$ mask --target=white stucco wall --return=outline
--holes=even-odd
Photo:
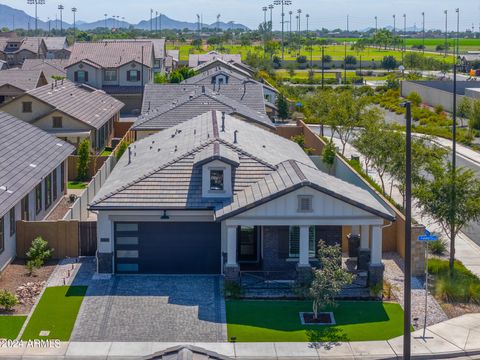
[[[24,121],[30,122],[43,116],[47,114],[53,110],[53,107],[34,98],[28,95],[26,95],[9,102],[0,109]],[[32,102],[32,113],[24,113],[22,102]]]

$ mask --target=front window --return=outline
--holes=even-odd
[[[75,72],[75,82],[83,83],[88,82],[88,72],[81,70]]]
[[[32,102],[23,102],[22,105],[22,112],[25,113],[32,113]]]
[[[51,205],[52,201],[52,188],[51,175],[50,175],[46,177],[44,181],[45,189],[45,209],[46,209]]]
[[[210,190],[217,191],[223,191],[224,189],[224,174],[223,170],[210,170]]]
[[[62,117],[53,117],[53,123],[52,127],[55,128],[62,128]]]
[[[36,214],[40,213],[40,212],[42,209],[42,185],[41,183],[37,185],[35,190],[36,202]]]
[[[10,236],[12,236],[15,234],[16,228],[16,220],[15,207],[14,207],[10,210],[9,214],[10,220]]]
[[[117,81],[117,71],[115,70],[105,70],[104,75],[104,81],[112,82],[113,81]]]
[[[289,257],[298,258],[300,251],[300,226],[290,226],[289,233]],[[316,253],[315,232],[315,226],[309,226],[309,257],[315,257]]]
[[[137,82],[140,81],[140,71],[135,70],[131,70],[127,72],[127,81],[133,82]]]

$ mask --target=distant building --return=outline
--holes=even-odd
[[[154,46],[151,41],[103,41],[101,42],[77,42],[71,48],[71,55],[66,70],[68,79],[77,83],[86,84],[106,92],[125,104],[122,112],[129,113],[140,113],[144,85],[153,82],[153,70],[155,61]]]
[[[42,37],[0,37],[0,60],[6,61],[9,66],[16,66],[21,65],[26,59],[45,58],[47,53],[47,48]]]
[[[109,144],[113,135],[114,123],[119,120],[119,113],[124,104],[102,91],[83,84],[77,85],[67,80],[55,82],[32,90],[4,105],[1,110],[10,114],[78,147],[79,143],[85,138],[89,139],[93,150],[98,153]]]
[[[68,50],[68,45],[66,37],[44,37],[43,39],[45,43],[46,49],[47,50],[46,57],[48,59],[68,59],[70,55],[70,50]]]
[[[47,84],[48,82],[42,70],[31,70],[12,69],[8,70],[0,71],[0,105],[22,95],[28,91]]]
[[[219,59],[227,62],[232,61],[239,63],[241,63],[241,54],[223,54],[216,51],[211,51],[205,54],[189,54],[189,68],[195,68],[198,66],[211,61],[215,59]]]

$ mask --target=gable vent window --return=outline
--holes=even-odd
[[[53,128],[62,128],[62,117],[53,117]]]
[[[312,204],[312,196],[301,195],[299,196],[298,197],[298,212],[311,212],[313,211]]]
[[[23,102],[22,105],[22,112],[25,113],[32,113],[32,102]]]

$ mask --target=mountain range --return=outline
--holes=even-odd
[[[34,29],[35,25],[35,18],[21,10],[10,7],[6,5],[0,4],[0,28],[6,27],[12,30],[12,26],[16,29]],[[136,29],[149,30],[151,25],[150,19],[141,21],[137,24],[132,24],[128,22],[110,18],[90,22],[86,22],[80,20],[76,21],[76,27],[80,30],[89,30],[102,27],[114,28],[112,27],[128,28],[132,26]],[[164,29],[170,29],[181,30],[185,29],[194,30],[198,30],[198,23],[194,22],[178,21],[170,18],[163,14],[153,19],[152,24],[154,30],[156,21],[158,21],[158,26]],[[213,29],[218,27],[223,30],[232,29],[241,29],[248,30],[247,26],[240,24],[236,24],[232,21],[227,23],[223,22],[208,24],[202,24],[202,28],[206,28]],[[44,21],[38,18],[38,29],[48,30],[49,28],[61,28],[60,20],[50,19],[50,21]],[[71,28],[74,25],[63,21],[62,24],[63,29]]]

